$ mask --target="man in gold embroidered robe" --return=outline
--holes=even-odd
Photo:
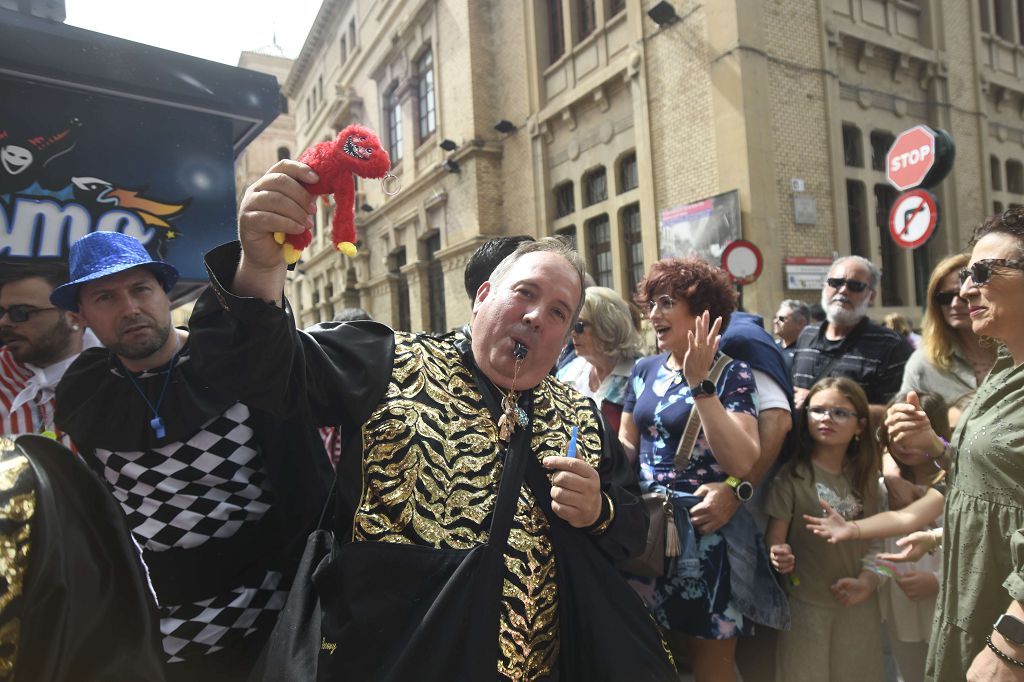
[[[281,293],[287,270],[273,233],[304,230],[312,200],[302,185],[316,180],[304,164],[282,160],[248,190],[239,209],[239,242],[219,247],[206,256],[212,286],[198,302],[190,322],[195,358],[217,385],[230,385],[245,401],[318,424],[343,424],[346,446],[338,465],[334,527],[337,550],[316,570],[315,584],[325,613],[318,679],[404,679],[411,673],[424,680],[429,660],[442,661],[437,679],[486,679],[524,680],[625,679],[627,669],[645,679],[670,679],[672,669],[646,612],[625,592],[611,564],[642,551],[648,524],[633,471],[593,402],[548,376],[582,305],[583,262],[558,239],[525,244],[499,265],[473,301],[472,341],[457,332],[439,337],[397,332],[374,322],[330,323],[298,332]],[[525,481],[512,490],[508,528],[499,521],[503,475],[518,451],[525,452]],[[489,550],[497,550],[497,580],[487,582]],[[614,642],[640,641],[623,662]],[[500,437],[500,420],[515,422],[510,442]],[[573,427],[577,431],[575,457],[567,457]],[[513,353],[517,346],[527,349],[525,359]]]

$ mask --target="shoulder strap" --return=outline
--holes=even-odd
[[[701,427],[701,423],[698,411],[693,407],[690,411],[686,426],[678,446],[674,462],[675,470],[682,470],[686,468],[691,457],[695,442]],[[709,373],[709,380],[717,384],[726,366],[733,360],[727,354],[721,353]]]

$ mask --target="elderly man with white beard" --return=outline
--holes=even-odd
[[[823,285],[821,303],[827,314],[827,322],[805,326],[797,340],[792,369],[795,404],[800,407],[807,392],[819,379],[832,376],[845,376],[858,382],[868,395],[873,422],[882,418],[885,405],[900,387],[905,364],[912,350],[903,338],[893,331],[871,321],[867,316],[868,308],[875,297],[880,279],[880,271],[874,263],[860,256],[851,255],[840,258],[834,262]]]

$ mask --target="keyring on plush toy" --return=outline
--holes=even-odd
[[[389,172],[381,179],[381,191],[387,196],[396,196],[401,190],[401,179]],[[389,191],[389,185],[394,187],[393,191]]]

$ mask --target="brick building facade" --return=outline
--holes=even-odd
[[[817,299],[818,291],[788,289],[787,262],[853,252],[866,255],[885,270],[878,306],[919,318],[928,272],[937,259],[963,246],[974,225],[988,213],[1024,199],[1024,16],[1016,1],[862,0],[733,0],[711,3],[671,0],[676,20],[660,25],[649,16],[654,0],[326,0],[283,86],[294,103],[298,150],[329,137],[353,121],[378,130],[404,188],[387,198],[377,182],[359,181],[356,206],[361,252],[351,260],[329,249],[330,205],[321,203],[315,240],[290,280],[288,291],[302,325],[329,319],[342,307],[362,306],[378,319],[401,329],[442,331],[468,321],[471,307],[461,284],[464,261],[483,239],[500,234],[564,234],[574,238],[596,280],[626,294],[659,254],[659,215],[666,210],[736,189],[744,236],[764,253],[764,271],[743,293],[746,308],[770,315],[782,298]],[[887,215],[895,193],[884,180],[884,155],[894,135],[920,122],[950,131],[958,146],[954,172],[937,188],[942,226],[928,244],[910,253],[888,238]]]

